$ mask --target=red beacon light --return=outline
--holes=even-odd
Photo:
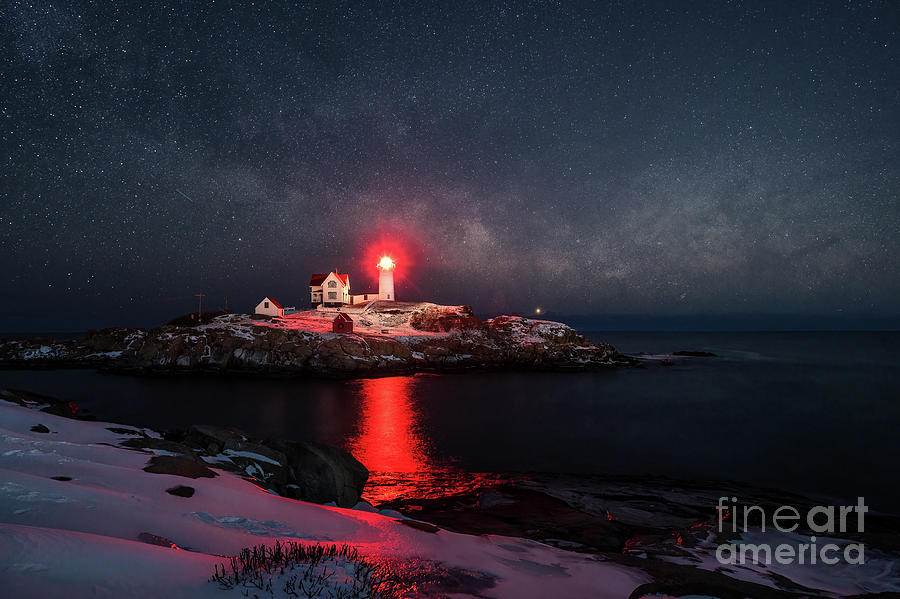
[[[391,257],[386,255],[382,256],[377,266],[378,269],[384,271],[390,271],[395,268],[395,264]]]
[[[393,273],[396,265],[390,256],[384,255],[376,266],[380,272],[379,277],[379,288],[378,299],[384,301],[395,301]]]

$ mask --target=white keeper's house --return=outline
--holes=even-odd
[[[378,300],[385,301],[395,301],[393,273],[396,265],[390,257],[384,255],[376,266],[379,271],[379,288],[378,293],[351,294],[350,287],[349,275],[339,273],[337,269],[327,274],[312,274],[310,281],[310,300],[313,307],[339,308],[345,305],[359,305]]]
[[[349,275],[345,273],[340,275],[336,270],[326,274],[312,274],[310,281],[310,290],[311,302],[313,306],[323,305],[327,307],[339,307],[344,304],[351,304]]]

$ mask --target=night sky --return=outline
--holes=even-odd
[[[376,290],[375,255],[385,249],[398,257],[398,298],[474,305],[478,313],[547,311],[562,314],[692,315],[745,313],[894,315],[900,312],[900,75],[897,34],[900,2],[618,2],[577,9],[565,3],[447,3],[440,9],[413,3],[172,3],[90,3],[69,2],[0,3],[0,264],[6,281],[0,296],[0,331],[68,330],[123,324],[154,325],[195,308],[194,293],[207,292],[208,307],[247,310],[265,294],[299,307],[308,302],[308,275],[337,267],[350,273],[354,292]]]

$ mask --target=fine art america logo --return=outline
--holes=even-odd
[[[856,565],[865,563],[863,543],[821,543],[815,535],[834,535],[838,533],[864,532],[864,517],[868,510],[863,497],[859,497],[856,506],[815,506],[804,512],[791,505],[782,505],[768,513],[759,505],[739,505],[736,497],[720,497],[717,506],[718,533],[744,533],[740,542],[721,543],[718,547],[715,554],[720,563],[730,565],[750,563],[771,564],[773,560],[780,564],[821,564],[832,565],[842,562]],[[789,539],[806,540],[793,532],[802,526],[813,533],[809,538],[809,542],[783,543],[776,544],[744,542],[744,535],[750,532],[751,518],[753,529],[763,533],[776,531],[787,534]]]

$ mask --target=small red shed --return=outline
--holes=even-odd
[[[337,314],[337,315],[333,321],[333,332],[340,333],[349,333],[353,332],[353,321],[350,316],[342,312]]]

